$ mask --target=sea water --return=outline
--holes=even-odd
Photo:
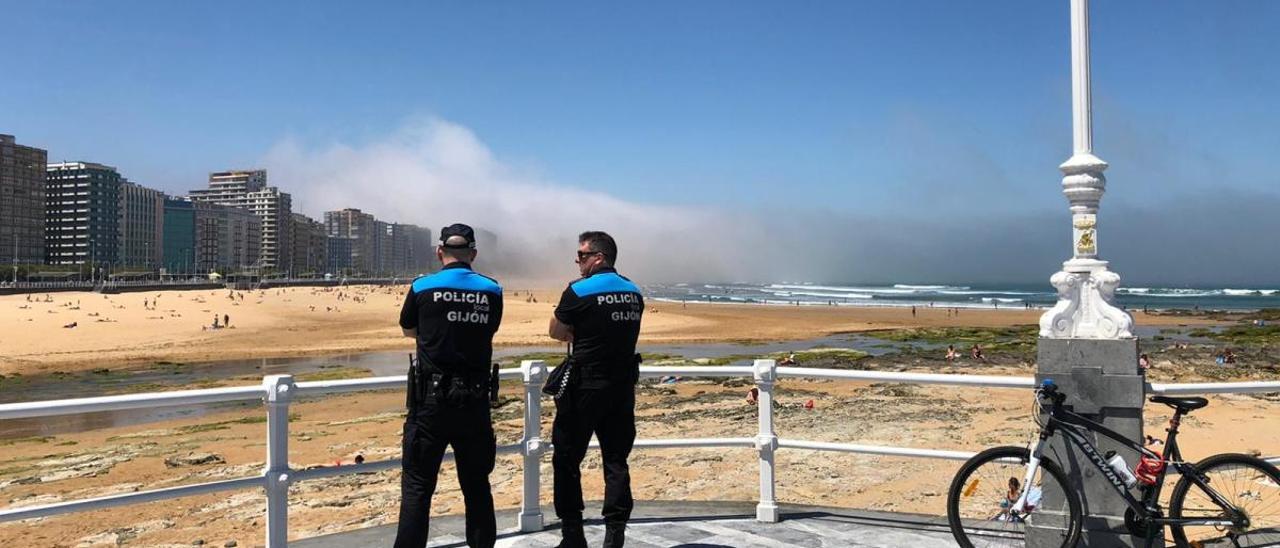
[[[646,297],[652,300],[683,302],[857,306],[972,308],[1048,308],[1058,301],[1056,293],[1050,286],[917,284],[830,284],[781,282],[763,284],[741,283],[691,283],[646,285],[644,289]],[[1122,287],[1115,292],[1118,305],[1131,310],[1159,310],[1174,309],[1229,310],[1238,311],[1280,307],[1280,288],[1204,288]]]

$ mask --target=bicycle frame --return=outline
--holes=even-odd
[[[1044,447],[1052,436],[1059,431],[1079,449],[1125,501],[1139,520],[1162,528],[1166,525],[1194,525],[1236,527],[1244,518],[1234,506],[1209,485],[1207,478],[1196,469],[1194,465],[1183,461],[1176,440],[1182,412],[1176,412],[1170,422],[1164,457],[1096,422],[1065,408],[1060,401],[1055,401],[1049,411],[1046,422],[1031,453],[1021,493],[1011,508],[1023,513],[1026,509],[1026,498],[1042,459]],[[1166,464],[1150,487],[1141,488],[1143,495],[1141,499],[1134,497],[1119,476],[1110,466],[1087,436],[1087,432],[1099,433],[1149,458],[1164,460]],[[1232,520],[1184,518],[1173,519],[1162,516],[1158,503],[1161,490],[1170,467],[1197,486],[1230,516]]]

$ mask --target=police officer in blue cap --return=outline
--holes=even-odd
[[[395,548],[424,548],[428,537],[430,505],[446,446],[453,447],[458,478],[466,508],[466,540],[471,548],[492,548],[496,540],[496,525],[489,477],[494,468],[496,447],[489,402],[497,387],[496,371],[491,369],[492,339],[499,326],[503,311],[502,289],[496,281],[473,271],[471,265],[477,254],[473,229],[464,223],[444,227],[436,254],[443,266],[440,272],[416,279],[407,294],[399,320],[405,336],[416,338],[416,359],[410,366],[408,385],[408,415],[404,426],[400,513]]]
[[[604,548],[623,547],[625,527],[634,506],[630,486],[628,458],[636,437],[635,416],[635,388],[638,377],[639,356],[635,352],[644,306],[642,295],[636,285],[616,272],[617,247],[613,238],[605,232],[591,231],[580,234],[576,261],[582,278],[571,283],[565,290],[550,322],[549,333],[552,338],[571,343],[567,380],[557,398],[553,430],[554,505],[562,530],[561,548],[586,548],[583,526],[583,501],[580,466],[586,454],[591,436],[595,433],[601,448],[605,488],[602,514],[606,526]]]

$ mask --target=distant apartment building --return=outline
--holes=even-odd
[[[166,195],[160,191],[122,180],[119,195],[119,265],[126,267],[137,267],[149,270],[160,266],[163,252],[163,228]]]
[[[71,265],[91,263],[113,265],[119,260],[119,208],[121,177],[115,167],[87,162],[48,163],[46,171],[45,206],[45,263],[52,265]]]
[[[0,134],[0,257],[5,265],[16,264],[39,264],[45,261],[45,227],[46,219],[45,206],[47,152],[42,149],[17,144],[14,136]]]
[[[431,240],[431,230],[416,225],[400,223],[394,223],[387,226],[384,248],[388,253],[383,264],[384,270],[393,275],[418,275],[430,272],[433,266],[435,246]]]
[[[396,223],[387,223],[384,229],[383,247],[384,251],[381,271],[396,275],[408,273],[409,243],[408,225]]]
[[[327,262],[326,273],[340,276],[351,274],[353,269],[352,264],[352,251],[354,239],[349,237],[341,236],[326,236],[326,256]]]
[[[390,272],[395,261],[392,238],[392,225],[379,220],[375,220],[372,234],[374,254],[370,274],[382,276]]]
[[[197,269],[202,272],[222,271],[236,273],[260,264],[261,243],[263,222],[257,215],[243,208],[207,203],[196,203],[195,219],[196,259]]]
[[[211,272],[235,273],[258,264],[261,247],[261,219],[246,209],[205,202],[198,202],[185,198],[171,198],[164,201],[163,242],[163,260],[167,274],[206,275]]]
[[[214,173],[209,174],[208,188],[191,191],[191,198],[195,201],[210,201],[218,203],[231,203],[239,201],[247,194],[261,191],[266,188],[267,174],[266,170],[234,170]]]
[[[267,186],[267,172],[263,170],[233,170],[209,174],[208,188],[191,191],[190,196],[193,201],[242,208],[250,211],[260,218],[262,227],[260,257],[260,267],[286,271],[292,258],[291,241],[292,206],[291,195],[276,188]]]
[[[405,274],[414,275],[422,275],[436,270],[435,243],[432,239],[432,233],[430,229],[414,225],[401,225],[407,235],[407,245],[408,245]]]
[[[328,266],[328,238],[325,224],[295,212],[292,216],[291,228],[292,254],[289,271],[293,276],[323,274]]]
[[[350,264],[346,267],[356,274],[371,275],[379,268],[381,237],[378,232],[379,222],[372,215],[352,208],[342,210],[325,212],[324,216],[327,233],[331,238],[343,238],[351,241],[337,244],[341,246],[349,245]]]
[[[162,247],[163,267],[168,274],[188,275],[198,272],[196,265],[196,212],[195,203],[185,198],[164,198],[162,232]]]

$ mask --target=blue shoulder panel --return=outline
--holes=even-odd
[[[640,293],[638,287],[629,280],[613,272],[607,272],[594,275],[575,282],[570,285],[576,295],[581,297],[603,293],[620,292],[629,292]]]
[[[416,279],[411,286],[414,293],[419,293],[433,289],[451,289],[481,291],[496,294],[501,294],[502,290],[499,284],[492,279],[469,270],[459,268],[457,269],[449,269]]]

